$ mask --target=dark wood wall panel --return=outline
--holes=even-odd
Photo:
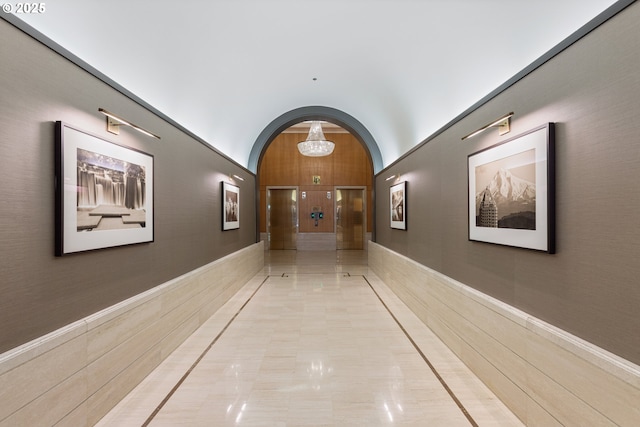
[[[336,134],[336,146],[334,152],[334,158],[335,180],[340,183],[336,185],[342,185],[346,186],[353,185],[364,185],[371,186],[373,182],[373,174],[372,165],[367,154],[364,149],[356,149],[361,147],[352,135],[346,134]],[[354,146],[354,144],[358,144],[360,147]]]
[[[334,216],[333,211],[335,194],[333,192],[335,186],[366,186],[368,203],[367,218],[368,231],[372,230],[373,216],[373,206],[371,201],[373,196],[373,170],[370,158],[364,147],[353,135],[346,133],[327,133],[325,136],[336,144],[334,151],[329,157],[304,157],[297,151],[297,143],[306,139],[307,134],[297,133],[282,133],[272,142],[264,153],[258,172],[260,193],[266,195],[267,186],[298,186],[300,193],[306,192],[308,198],[304,199],[299,195],[300,232],[334,232]],[[266,198],[261,198],[260,207],[260,232],[266,232]],[[309,214],[314,206],[321,206],[325,216],[315,227],[315,221],[311,219]],[[319,185],[314,183],[314,176],[320,177]],[[326,192],[332,192],[331,199],[327,199]]]
[[[281,134],[277,140],[277,145],[278,149],[266,150],[261,161],[261,165],[268,165],[268,168],[261,168],[259,175],[260,187],[264,187],[263,182],[268,182],[270,186],[283,186],[292,185],[291,175],[293,170],[297,173],[299,169],[299,161],[301,156],[298,154],[296,136],[295,134]],[[270,146],[274,146],[275,141]]]
[[[306,198],[300,200],[299,203],[300,214],[299,231],[304,233],[317,232],[330,233],[334,231],[334,217],[333,210],[334,202],[333,197],[329,200],[326,195],[328,190],[309,189],[306,186],[307,190],[300,190],[306,192]],[[315,225],[316,221],[310,217],[310,213],[314,211],[314,208],[323,213],[323,218],[318,220],[318,226]]]

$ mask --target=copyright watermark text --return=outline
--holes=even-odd
[[[39,3],[5,3],[1,5],[3,13],[28,14],[42,14],[46,12],[46,3],[43,2]]]

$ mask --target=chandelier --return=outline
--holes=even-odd
[[[330,155],[333,151],[335,146],[333,142],[326,140],[322,130],[321,123],[320,121],[312,121],[309,133],[305,141],[298,143],[298,149],[301,154],[305,156],[317,157]]]

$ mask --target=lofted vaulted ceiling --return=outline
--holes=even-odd
[[[343,111],[358,120],[375,138],[386,166],[505,82],[614,3],[610,0],[229,0],[137,1],[57,0],[46,3],[45,13],[16,16],[147,103],[245,167],[257,137],[276,117],[301,107],[324,106]]]

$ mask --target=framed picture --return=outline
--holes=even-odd
[[[391,228],[405,230],[407,229],[406,214],[406,181],[397,184],[390,187],[390,224]]]
[[[554,123],[549,123],[503,142],[468,156],[468,198],[469,240],[505,245],[555,253],[555,196]]]
[[[222,210],[223,230],[227,230],[238,229],[240,225],[239,218],[240,207],[239,192],[239,187],[223,181],[222,184],[222,196],[223,200],[222,205]]]
[[[153,189],[154,157],[146,153],[112,143],[62,122],[57,121],[55,136],[55,176],[56,208],[55,255],[60,256],[71,253],[154,241]]]

